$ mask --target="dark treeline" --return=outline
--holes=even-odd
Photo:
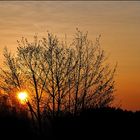
[[[75,139],[83,139],[81,138],[88,139],[102,139],[100,138],[109,139],[120,139],[129,137],[133,139],[139,138],[140,114],[140,112],[135,112],[119,109],[107,107],[108,108],[88,109],[83,111],[76,117],[71,116],[73,115],[65,115],[57,120],[55,120],[54,127],[54,135],[53,135],[55,139],[59,138],[60,139],[68,139],[66,138]]]
[[[140,116],[140,112],[135,112],[123,110],[121,109],[111,108],[107,107],[109,108],[92,109],[88,109],[83,111],[78,114],[80,115],[74,116],[73,114],[67,113],[62,113],[61,117],[50,119],[49,126],[44,120],[44,128],[47,128],[41,133],[43,134],[38,134],[33,128],[31,120],[27,117],[25,112],[19,113],[14,110],[8,112],[7,110],[3,111],[0,112],[0,133],[1,137],[5,138],[9,138],[19,139],[23,138],[42,139],[55,139],[53,140],[62,139],[80,139],[84,138],[88,139],[105,138],[111,139],[118,138],[118,139],[128,137],[128,136],[135,139],[139,137]]]

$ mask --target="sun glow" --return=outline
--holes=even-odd
[[[27,92],[23,91],[24,92],[19,92],[18,94],[18,98],[22,104],[26,103],[28,98],[28,96]]]

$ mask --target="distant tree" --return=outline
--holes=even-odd
[[[104,50],[101,48],[99,40],[100,40],[100,35],[94,43],[88,39],[87,33],[83,33],[77,29],[77,31],[71,44],[69,45],[65,42],[60,43],[56,36],[48,33],[47,37],[39,40],[37,36],[34,37],[34,42],[28,42],[27,38],[22,38],[18,43],[17,52],[15,56],[14,56],[5,49],[4,54],[5,60],[4,62],[5,66],[1,70],[0,75],[1,79],[0,84],[1,91],[11,97],[14,97],[17,92],[22,90],[26,90],[30,97],[27,103],[28,106],[33,119],[35,119],[38,123],[40,131],[42,127],[42,121],[45,115],[49,114],[54,117],[54,116],[58,116],[63,112],[68,112],[72,113],[76,115],[80,111],[89,108],[105,107],[111,104],[113,100],[114,96],[113,92],[114,90],[114,75],[116,67],[111,70],[109,65],[105,61],[106,59]]]

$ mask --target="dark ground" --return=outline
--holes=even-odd
[[[47,140],[52,139],[50,140],[57,139],[55,140],[62,139],[60,140],[65,139],[65,140],[70,139],[75,139],[79,140],[82,139],[89,140],[108,139],[113,139],[111,140],[118,139],[124,139],[128,138],[133,140],[138,139],[136,140],[140,139],[140,112],[138,112],[124,111],[120,109],[108,108],[104,108],[100,109],[89,109],[82,112],[78,116],[74,117],[73,115],[69,114],[63,116],[52,121],[51,120],[52,127],[49,132],[48,129],[45,133],[44,131],[44,137],[42,134],[42,137],[37,135],[33,129],[30,124],[30,120],[26,118],[17,116],[16,114],[0,114],[0,140],[9,139],[40,139]]]

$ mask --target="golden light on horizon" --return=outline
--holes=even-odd
[[[25,104],[27,102],[28,96],[27,92],[25,91],[21,91],[23,92],[19,92],[17,96],[18,96],[18,98],[22,104]]]

